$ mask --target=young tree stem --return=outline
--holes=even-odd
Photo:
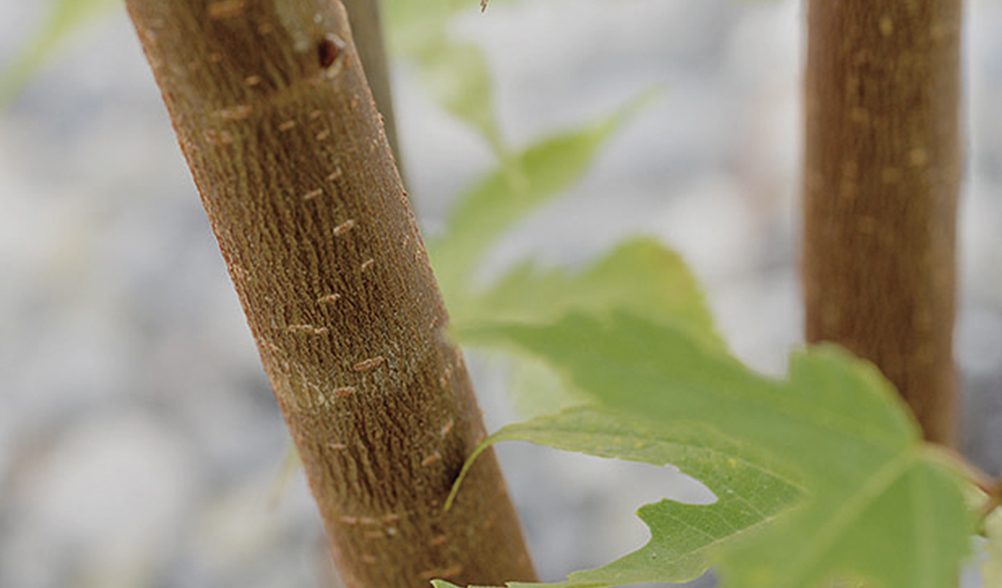
[[[955,225],[961,167],[959,131],[961,0],[811,0],[807,3],[808,17],[803,270],[808,341],[834,341],[876,364],[898,389],[917,416],[928,439],[952,446],[956,442],[957,398],[952,350],[955,307]]]
[[[448,319],[354,46],[343,5],[329,0],[127,0],[129,11],[163,96],[279,404],[291,432],[324,521],[339,572],[348,588],[424,588],[433,577],[460,583],[499,584],[507,580],[533,580],[534,573],[494,455],[479,459],[451,511],[442,506],[465,459],[486,434],[461,354],[445,335]]]
[[[379,0],[344,0],[343,3],[349,15],[349,21],[359,58],[378,109],[384,118],[384,129],[388,139],[402,177],[406,175],[403,171],[393,107],[389,66],[383,34],[382,21]]]

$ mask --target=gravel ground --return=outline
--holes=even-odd
[[[288,438],[148,68],[123,13],[83,34],[0,118],[0,519],[0,586],[16,588],[154,586],[215,587],[314,587],[327,582],[321,527],[300,475],[282,493],[273,490]],[[457,33],[479,40],[490,55],[505,135],[515,146],[608,112],[654,84],[664,95],[618,135],[579,187],[520,227],[498,247],[486,272],[531,255],[554,264],[580,264],[630,233],[657,235],[684,255],[705,282],[722,329],[738,355],[767,372],[782,372],[787,351],[800,340],[801,315],[796,270],[802,4],[794,1],[684,0],[541,0],[492,7],[484,17],[473,13],[457,22]],[[966,389],[966,453],[992,474],[1002,469],[1002,110],[1002,2],[970,0],[966,45],[968,161],[962,216],[963,297],[957,346]],[[693,501],[706,497],[698,484],[664,469],[640,467],[514,444],[499,450],[543,578],[556,580],[572,569],[598,565],[644,542],[647,533],[632,513],[639,505],[666,495]],[[435,109],[404,66],[394,70],[403,153],[420,218],[431,231],[440,226],[451,196],[491,164],[487,149],[463,127]],[[44,3],[0,0],[0,68],[37,23]],[[513,418],[498,369],[474,356],[471,361],[491,429]]]

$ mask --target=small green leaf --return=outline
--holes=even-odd
[[[495,115],[492,85],[485,57],[480,47],[472,43],[456,42],[450,32],[449,22],[454,15],[462,11],[475,9],[477,3],[464,0],[430,0],[419,2],[411,0],[387,0],[383,6],[387,24],[389,43],[393,54],[416,65],[420,80],[442,108],[479,132],[499,157],[506,153]]]
[[[452,43],[444,33],[419,49],[415,54],[419,68],[421,81],[442,108],[478,131],[497,154],[503,154],[505,150],[494,112],[493,90],[487,64],[483,53],[478,46],[468,43]]]
[[[473,273],[485,252],[506,231],[542,204],[559,195],[582,177],[605,142],[643,102],[636,100],[616,114],[581,129],[545,139],[529,147],[480,181],[460,199],[449,217],[447,232],[429,243],[429,251],[441,289],[452,312],[461,311],[461,306],[466,303]]]
[[[382,14],[385,20],[394,52],[403,57],[409,56],[416,46],[423,44],[429,36],[436,35],[444,28],[452,18],[463,12],[480,12],[480,3],[476,0],[422,0],[418,2],[411,0],[382,0],[381,4]]]
[[[56,0],[50,8],[47,16],[39,28],[0,75],[0,108],[6,107],[21,91],[24,87],[54,56],[71,34],[91,23],[120,5],[118,0]]]
[[[474,302],[454,313],[453,320],[461,340],[466,327],[474,331],[485,323],[538,323],[551,322],[570,312],[581,312],[596,315],[625,311],[674,325],[708,344],[724,346],[713,327],[713,321],[696,280],[680,257],[652,238],[635,238],[619,245],[614,251],[583,271],[575,272],[559,269],[544,271],[530,261],[510,272],[486,292],[477,296]]]
[[[471,11],[479,8],[475,0],[424,0],[417,2],[410,0],[383,0],[380,6],[392,39],[405,38],[409,35],[415,35],[430,28],[439,29],[453,16],[463,11]]]
[[[506,340],[552,363],[606,410],[652,421],[667,429],[697,422],[738,443],[766,451],[773,458],[776,476],[801,482],[808,496],[804,506],[753,541],[720,555],[721,574],[728,585],[750,588],[810,588],[830,579],[857,581],[886,588],[944,588],[953,585],[972,525],[964,502],[962,481],[950,461],[921,442],[917,426],[895,393],[875,368],[832,346],[794,354],[788,380],[776,381],[756,374],[720,350],[709,347],[676,328],[625,314],[601,319],[570,316],[550,326],[515,325],[490,328],[479,334]]]

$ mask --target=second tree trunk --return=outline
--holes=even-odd
[[[807,57],[803,267],[808,341],[834,341],[876,364],[901,392],[923,426],[927,439],[949,444],[956,442],[957,398],[952,353],[955,306],[955,226],[960,174],[959,122],[961,1],[957,0],[808,0],[808,50]]]

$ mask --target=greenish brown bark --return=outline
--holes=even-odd
[[[961,0],[809,0],[806,84],[806,118],[803,268],[808,341],[835,341],[876,364],[896,386],[915,413],[929,439],[950,445],[956,441],[957,399],[952,351],[955,307],[955,223],[961,168],[959,130]]]
[[[347,587],[390,588],[424,587],[436,576],[460,583],[498,584],[511,579],[532,580],[534,573],[494,455],[479,459],[451,511],[443,512],[443,503],[466,457],[485,434],[462,356],[443,333],[448,319],[355,50],[343,6],[328,0],[127,0],[129,10],[167,106],[279,404],[291,432],[322,515],[340,574]]]

